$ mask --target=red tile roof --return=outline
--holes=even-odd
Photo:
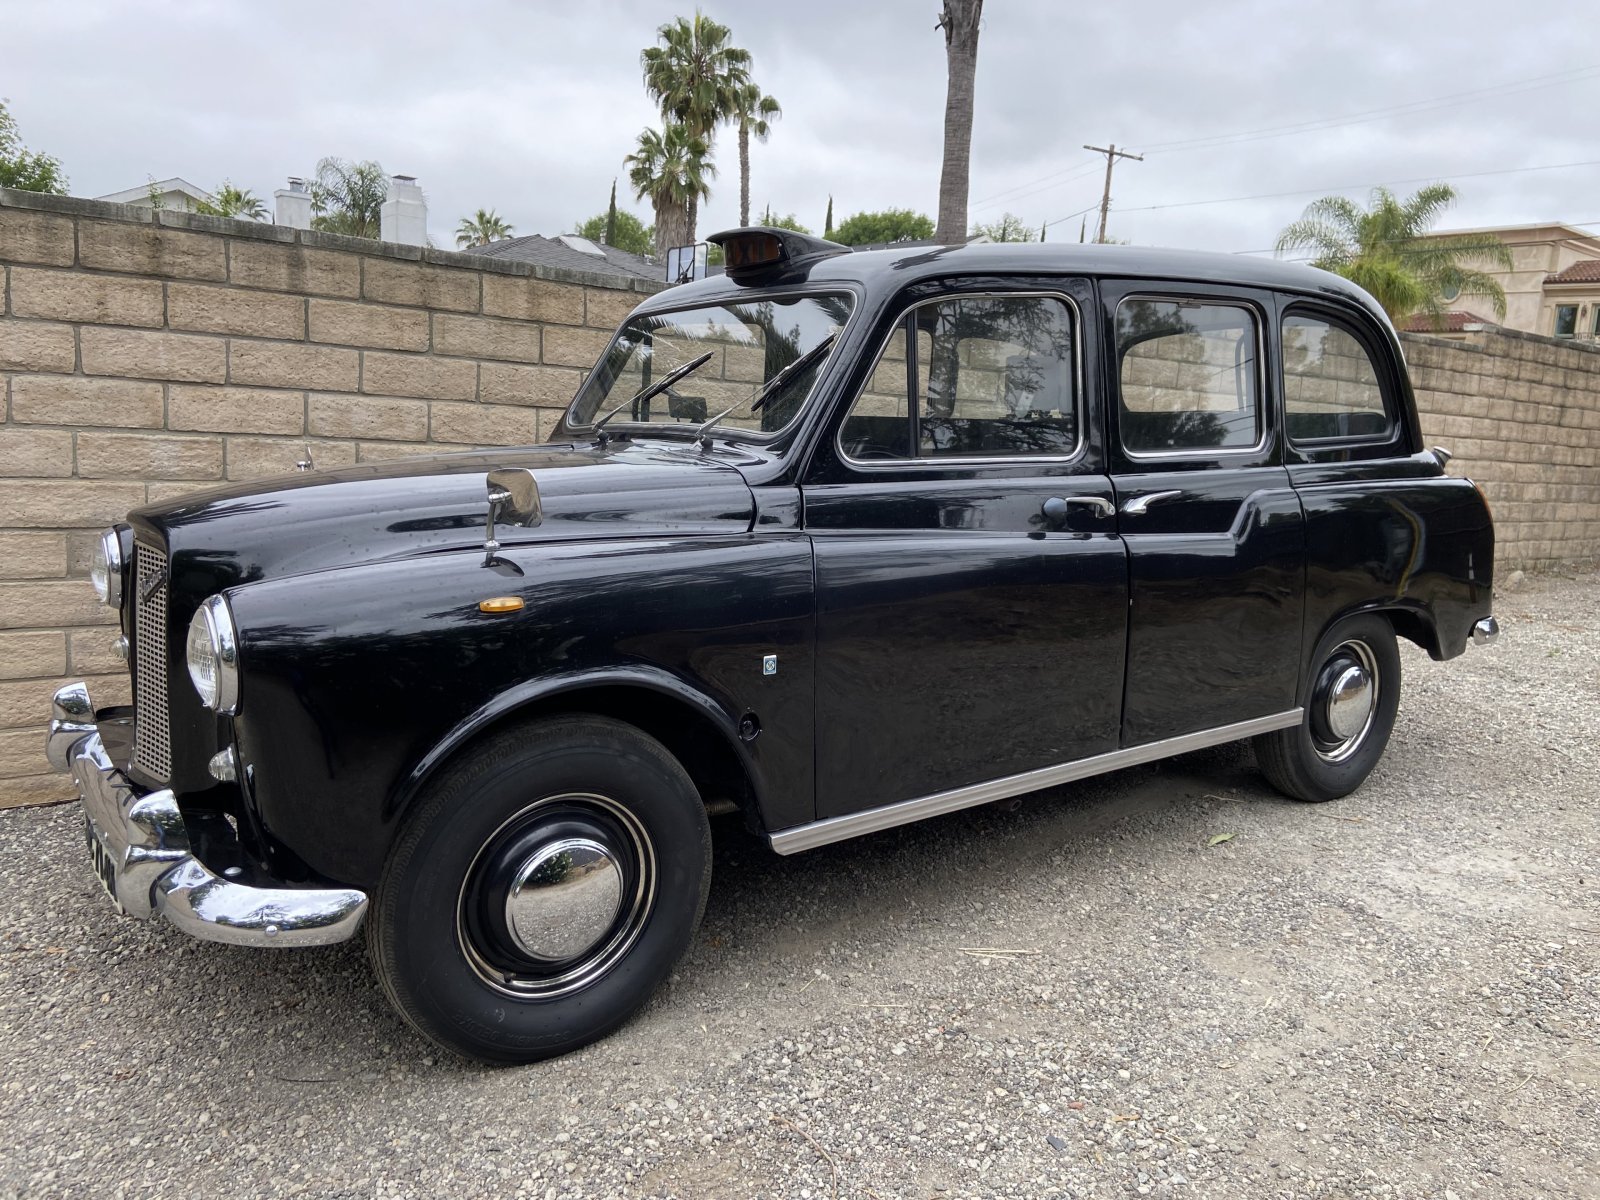
[[[1441,323],[1436,325],[1431,317],[1425,313],[1416,314],[1407,319],[1400,327],[1402,331],[1422,333],[1461,332],[1469,325],[1495,323],[1488,319],[1463,310],[1451,310],[1443,315]]]
[[[1600,258],[1577,261],[1560,272],[1548,275],[1544,281],[1548,284],[1600,283]]]

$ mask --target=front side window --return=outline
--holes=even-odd
[[[1284,319],[1281,332],[1286,430],[1292,441],[1386,436],[1392,427],[1377,371],[1365,347],[1351,332],[1331,322],[1305,315],[1290,315]]]
[[[854,298],[845,293],[764,298],[631,317],[572,404],[568,419],[571,426],[585,426],[621,405],[612,424],[698,425],[729,408],[733,409],[718,425],[719,433],[773,433],[787,427],[801,411],[851,312]],[[660,385],[680,369],[682,374],[664,388]]]
[[[1576,333],[1577,311],[1577,305],[1558,305],[1555,309],[1554,335],[1558,337],[1571,337]]]
[[[1055,296],[967,296],[931,302],[914,308],[897,326],[841,429],[841,443],[848,456],[862,460],[1070,456],[1078,446],[1079,426],[1073,313],[1066,302]]]
[[[1258,386],[1256,321],[1242,306],[1186,300],[1128,298],[1117,308],[1116,327],[1119,370],[1121,436],[1124,447],[1134,454],[1158,454],[1214,449],[1248,449],[1260,444],[1262,430]]]

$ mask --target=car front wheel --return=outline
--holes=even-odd
[[[1381,758],[1394,726],[1401,691],[1401,667],[1392,625],[1381,615],[1367,614],[1340,621],[1326,632],[1314,652],[1300,702],[1306,714],[1300,725],[1256,737],[1253,744],[1264,776],[1279,790],[1298,800],[1318,802],[1343,797],[1360,787]]]
[[[367,933],[374,970],[391,1001],[419,1033],[463,1055],[496,1065],[528,1062],[565,1053],[606,1035],[642,1007],[688,946],[702,916],[710,877],[710,836],[701,797],[680,765],[661,744],[628,724],[597,716],[569,715],[516,726],[494,735],[459,758],[423,796],[391,855],[375,895]]]

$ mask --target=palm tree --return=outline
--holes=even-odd
[[[770,135],[770,125],[782,115],[781,106],[772,96],[763,94],[759,85],[749,81],[738,89],[739,154],[741,179],[739,223],[741,227],[749,225],[749,143],[752,136],[763,143]]]
[[[326,157],[318,162],[316,177],[310,184],[313,211],[319,214],[312,219],[313,230],[374,239],[381,238],[381,208],[388,196],[389,180],[381,165],[374,161],[351,163],[335,157]]]
[[[741,89],[749,82],[750,53],[729,43],[731,30],[697,11],[693,19],[679,18],[658,28],[659,45],[642,50],[641,61],[646,92],[659,103],[665,123],[682,125],[689,137],[700,140],[706,148],[700,159],[708,161],[716,126],[739,117]],[[699,201],[707,192],[692,190],[688,198],[684,228],[687,241],[694,241]],[[662,224],[658,215],[658,241]]]
[[[945,113],[943,158],[935,239],[942,244],[957,245],[965,242],[966,237],[976,59],[983,0],[944,0],[943,10],[937,27],[943,29],[947,47],[947,96]]]
[[[1368,291],[1396,323],[1420,311],[1441,327],[1448,302],[1463,294],[1486,297],[1502,320],[1506,310],[1505,292],[1493,276],[1469,264],[1485,262],[1509,271],[1513,258],[1507,246],[1489,234],[1428,235],[1428,230],[1458,196],[1453,186],[1441,183],[1423,187],[1403,202],[1385,187],[1374,188],[1367,210],[1344,196],[1327,196],[1308,205],[1301,218],[1283,229],[1275,247],[1279,254],[1298,249],[1310,251],[1313,265],[1340,275]]]
[[[268,212],[261,200],[252,191],[239,189],[225,179],[216,190],[211,201],[196,201],[194,211],[207,215],[258,221],[266,218]]]
[[[481,246],[512,236],[514,229],[509,223],[500,218],[494,210],[485,210],[480,208],[473,217],[461,219],[456,232],[456,240],[458,248]]]
[[[669,124],[663,132],[648,127],[640,134],[636,151],[624,160],[637,199],[650,199],[655,211],[655,242],[658,253],[664,255],[669,248],[690,243],[694,237],[687,223],[694,203],[709,194],[709,181],[716,173],[706,142],[682,124]]]

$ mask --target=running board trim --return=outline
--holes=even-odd
[[[1304,717],[1303,709],[1297,708],[1277,714],[1167,739],[871,809],[796,826],[769,834],[769,843],[774,851],[787,855],[928,818],[1180,754],[1299,725]]]

